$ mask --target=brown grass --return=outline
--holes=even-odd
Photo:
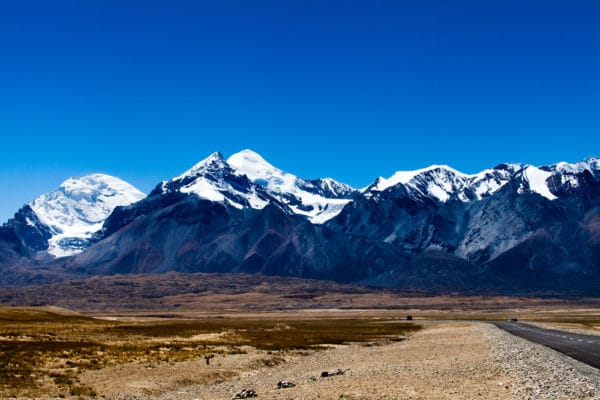
[[[83,371],[132,362],[145,363],[169,363],[200,358],[216,354],[230,354],[242,352],[242,346],[251,346],[260,350],[283,351],[295,349],[318,349],[328,345],[352,342],[372,342],[384,340],[401,340],[406,333],[418,329],[418,325],[395,321],[363,319],[304,319],[300,320],[207,318],[200,320],[149,320],[136,322],[108,321],[76,315],[67,315],[40,309],[0,307],[0,397],[23,395],[50,394],[95,397],[95,391],[80,384],[78,375]]]

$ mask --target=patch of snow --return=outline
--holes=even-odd
[[[530,191],[537,193],[546,198],[550,200],[554,200],[558,198],[549,190],[547,183],[547,179],[553,174],[551,172],[542,170],[538,168],[531,166],[527,166],[523,171],[523,178],[528,184]]]
[[[436,243],[432,243],[425,248],[426,251],[440,251],[444,252],[447,250],[441,245]]]
[[[580,185],[578,177],[574,175],[568,174],[560,174],[561,184],[568,184],[570,187],[575,188],[579,186]]]
[[[192,193],[197,195],[202,198],[206,199],[210,201],[218,202],[222,202],[225,200],[225,196],[217,189],[213,183],[209,182],[206,179],[200,178],[193,181],[190,185],[184,186],[179,190],[183,193]]]
[[[397,239],[397,235],[395,233],[391,233],[391,234],[387,236],[384,240],[385,243],[391,243],[395,240]]]
[[[433,182],[430,182],[427,187],[428,191],[428,193],[442,202],[446,202],[450,197],[449,191],[445,190],[442,186],[438,185]]]

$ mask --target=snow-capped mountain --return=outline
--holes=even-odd
[[[229,157],[226,161],[238,175],[245,175],[254,183],[264,187],[268,193],[289,207],[293,213],[305,216],[312,222],[318,224],[323,223],[336,216],[351,199],[356,190],[348,185],[338,182],[330,178],[311,180],[302,179],[292,174],[283,171],[273,166],[258,154],[250,150],[244,150]]]
[[[324,223],[338,214],[351,199],[356,190],[349,186],[329,178],[313,180],[303,179],[274,167],[258,154],[250,150],[244,150],[230,156],[226,161],[220,153],[214,153],[179,176],[161,183],[157,191],[165,193],[175,191],[194,194],[201,198],[217,202],[223,202],[240,209],[247,207],[261,209],[272,202],[281,205],[291,212],[305,217],[315,224]]]
[[[507,183],[515,179],[520,182],[519,194],[530,193],[536,193],[550,200],[554,200],[559,197],[555,192],[559,191],[559,186],[567,186],[573,188],[579,186],[579,179],[587,172],[592,175],[597,174],[600,170],[600,159],[592,157],[576,163],[561,162],[553,165],[537,167],[526,164],[501,164],[493,168],[482,171],[476,174],[466,174],[445,165],[433,165],[426,168],[410,171],[398,171],[389,178],[380,177],[361,191],[368,198],[375,193],[390,190],[396,190],[400,185],[414,198],[428,199],[444,203],[452,199],[457,199],[464,202],[477,201],[492,195]]]
[[[545,229],[551,224],[564,225],[560,217],[573,214],[573,210],[557,211],[574,198],[588,198],[600,180],[600,171],[598,159],[590,158],[581,162],[572,164],[564,163],[538,167],[525,164],[502,164],[472,175],[462,173],[450,167],[437,165],[413,171],[400,171],[387,178],[380,178],[362,191],[362,196],[358,198],[329,223],[331,228],[394,244],[408,251],[437,250],[481,263],[490,261],[533,237],[539,229]]]
[[[44,251],[56,257],[62,257],[75,254],[88,247],[95,233],[101,229],[105,220],[117,206],[129,205],[144,198],[144,194],[128,183],[118,178],[103,174],[94,174],[76,178],[71,178],[62,183],[57,190],[39,197],[22,208],[8,224],[18,226],[22,237],[28,246],[40,251]]]
[[[20,262],[10,276],[19,276],[24,260],[53,267],[30,269],[37,282],[44,279],[43,270],[65,276],[74,274],[190,272],[241,272],[323,279],[424,290],[553,291],[559,293],[600,293],[600,161],[596,158],[537,167],[527,164],[501,164],[476,174],[466,174],[441,164],[413,171],[400,171],[387,178],[379,178],[360,191],[330,179],[306,180],[278,169],[249,149],[225,158],[216,152],[178,176],[162,182],[146,197],[130,187],[96,179],[68,180],[61,188],[26,205],[0,231],[0,268]],[[52,260],[30,257],[49,253],[56,256],[80,253]]]
[[[163,183],[159,187],[159,191],[166,193],[174,191],[196,195],[207,200],[218,202],[224,202],[239,209],[246,207],[257,209],[262,209],[270,202],[269,197],[261,187],[250,182],[246,176],[241,176],[234,171],[219,152],[215,152],[179,176]]]
[[[362,191],[367,197],[376,192],[382,192],[389,189],[393,190],[401,184],[410,195],[416,198],[426,198],[441,202],[445,202],[454,198],[467,202],[478,200],[491,195],[514,177],[515,173],[523,167],[518,164],[502,164],[492,169],[488,169],[476,174],[466,174],[445,165],[433,165],[429,167],[412,171],[398,171],[389,178],[380,177],[373,183]]]
[[[593,176],[600,172],[600,159],[591,157],[579,162],[571,164],[563,162],[545,167],[539,167],[543,170],[551,172],[553,174],[552,185],[559,196],[571,191],[576,190],[581,184],[585,185],[586,177]]]

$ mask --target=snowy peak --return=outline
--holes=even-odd
[[[179,176],[168,181],[163,181],[160,186],[160,192],[165,193],[176,191],[196,195],[201,198],[211,201],[225,203],[239,209],[247,207],[258,209],[262,209],[269,203],[269,199],[261,188],[254,185],[244,176],[238,176],[224,159],[221,153],[215,152]]]
[[[228,166],[220,152],[215,152],[206,158],[196,164],[191,168],[175,179],[183,179],[187,177],[191,177],[201,175],[211,171],[215,172],[221,170],[226,169]]]
[[[245,175],[252,181],[265,187],[273,193],[282,194],[289,193],[295,191],[299,188],[312,192],[316,191],[320,194],[326,197],[339,198],[347,198],[357,190],[331,178],[326,178],[311,180],[303,179],[275,167],[254,151],[246,149],[231,156],[227,159],[227,163],[239,174]]]
[[[293,213],[305,216],[313,223],[324,223],[337,215],[350,200],[352,195],[356,190],[346,185],[329,178],[313,180],[303,179],[275,167],[254,151],[246,149],[229,157],[227,162],[237,174],[247,176],[252,182],[265,188],[268,193],[289,208]]]
[[[71,255],[82,251],[88,241],[92,238],[93,234],[100,230],[104,221],[117,206],[129,205],[144,198],[145,194],[126,182],[118,178],[103,174],[93,174],[82,177],[69,179],[62,183],[58,189],[48,194],[41,196],[28,204],[35,214],[37,221],[25,221],[30,225],[41,224],[48,228],[51,236],[48,242],[48,253],[58,257]]]
[[[256,177],[263,177],[271,175],[285,175],[286,173],[270,164],[259,154],[249,149],[245,149],[232,155],[227,159],[227,163],[234,168],[240,171],[244,171],[249,178],[253,179]]]
[[[448,166],[442,165],[434,165],[421,169],[410,171],[397,171],[389,178],[379,177],[373,186],[369,188],[370,190],[383,191],[391,187],[401,184],[406,185],[420,176],[436,174],[441,174],[445,175],[452,174],[458,176],[465,175]]]
[[[559,162],[559,163],[551,165],[547,167],[541,167],[544,169],[554,172],[572,174],[577,174],[582,173],[586,171],[593,173],[600,171],[600,159],[593,157],[588,157],[586,159],[576,163]]]
[[[517,178],[519,182],[518,194],[536,193],[550,200],[556,200],[561,193],[565,193],[578,187],[582,184],[582,174],[587,173],[600,178],[600,158],[590,157],[582,161],[575,163],[561,162],[553,165],[537,167],[525,164],[513,164],[505,163],[472,175],[466,174],[444,165],[433,165],[429,167],[412,171],[398,171],[389,178],[380,177],[372,184],[361,191],[368,197],[375,192],[381,192],[401,186],[412,198],[428,198],[442,203],[454,198],[464,202],[476,201],[492,195],[510,181]]]
[[[262,156],[251,150],[246,149],[234,154],[227,159],[227,162],[238,174],[247,176],[252,181],[267,188],[268,190],[279,193],[290,192],[296,187],[298,178],[294,175],[285,172],[273,166],[265,160]]]
[[[404,187],[411,196],[430,198],[440,202],[445,202],[455,197],[464,202],[475,200],[491,195],[511,179],[514,174],[514,169],[504,164],[502,168],[485,170],[477,174],[469,175],[445,165],[433,165],[429,167],[412,171],[398,171],[389,178],[380,177],[370,186],[365,189],[365,193],[386,191],[399,185]]]
[[[475,201],[490,196],[511,180],[522,167],[522,164],[501,164],[493,168],[485,170],[475,174],[466,174],[446,165],[433,165],[426,168],[410,171],[398,171],[389,178],[380,177],[370,186],[362,190],[368,197],[373,192],[381,192],[387,190],[392,190],[399,185],[406,189],[407,193],[413,197],[429,198],[442,203],[454,198],[464,202]]]
[[[425,196],[432,197],[442,202],[446,202],[456,193],[460,191],[466,186],[468,178],[465,174],[446,166],[433,166],[412,178],[406,185],[412,189],[417,191]]]

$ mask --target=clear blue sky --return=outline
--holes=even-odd
[[[35,1],[3,1],[0,16],[0,186],[1,190],[0,222],[11,216],[23,203],[57,187],[64,179],[97,171],[117,175],[147,192],[159,181],[177,175],[215,150],[227,155],[247,147],[256,150],[275,165],[305,178],[330,176],[358,187],[401,169],[416,169],[435,163],[445,163],[465,172],[475,172],[507,160],[541,164],[577,160],[600,153],[600,2],[596,0],[384,1],[157,1],[145,0]]]

